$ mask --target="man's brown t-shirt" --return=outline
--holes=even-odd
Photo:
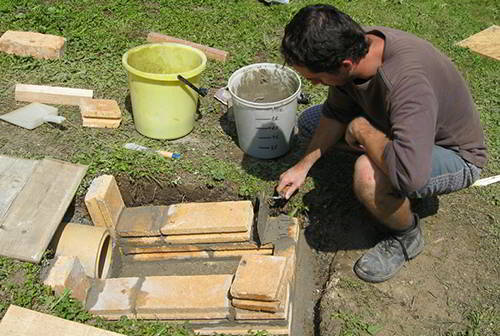
[[[346,124],[358,116],[364,116],[376,127],[385,133],[391,140],[385,147],[383,158],[389,172],[389,178],[396,189],[408,192],[416,190],[425,185],[430,177],[432,146],[438,145],[455,151],[465,160],[481,168],[486,164],[487,156],[483,133],[478,114],[470,93],[464,80],[452,62],[428,42],[408,33],[385,27],[370,27],[366,33],[377,35],[385,40],[383,63],[374,77],[359,86],[352,81],[345,85],[336,87],[330,87],[327,100],[323,107],[322,113],[327,117],[334,118]]]

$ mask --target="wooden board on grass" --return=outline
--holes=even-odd
[[[79,185],[88,167],[51,159],[43,159],[35,168],[30,178],[11,205],[4,218],[0,220],[0,255],[36,263],[40,262],[43,254],[61,221],[76,192]]]
[[[30,177],[38,161],[8,157],[0,155],[0,220],[4,217],[14,200],[20,192]]]
[[[71,321],[23,308],[17,306],[11,305],[8,309],[0,324],[0,335],[5,336],[32,336],[34,335],[41,336],[125,336],[124,335],[100,329],[90,326]]]
[[[473,51],[480,54],[500,61],[500,26],[494,25],[457,43],[457,45],[463,47],[468,48]]]

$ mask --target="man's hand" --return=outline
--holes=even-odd
[[[309,169],[299,162],[299,163],[289,169],[280,175],[280,180],[279,184],[275,190],[286,199],[289,199],[294,192],[299,189],[304,182],[307,175]]]
[[[364,117],[357,117],[350,122],[346,129],[345,138],[346,142],[353,148],[362,148],[367,156],[373,161],[374,161],[378,168],[382,170],[385,174],[389,174],[384,162],[383,155],[385,147],[390,140],[386,135],[376,128]]]
[[[365,150],[364,146],[360,142],[359,130],[366,126],[366,123],[370,123],[363,117],[359,117],[352,120],[347,127],[345,134],[345,140],[348,145],[353,148],[357,150]]]

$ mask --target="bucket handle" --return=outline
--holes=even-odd
[[[208,91],[208,89],[206,88],[199,88],[197,87],[188,80],[179,74],[177,77],[178,81],[179,80],[188,86],[196,92],[201,96],[204,97],[207,95]]]

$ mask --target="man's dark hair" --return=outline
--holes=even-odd
[[[313,72],[319,72],[338,73],[343,60],[349,59],[356,63],[368,53],[369,44],[365,37],[365,33],[360,25],[343,12],[332,6],[319,4],[303,7],[286,26],[281,48],[281,52],[287,64],[303,66]]]

